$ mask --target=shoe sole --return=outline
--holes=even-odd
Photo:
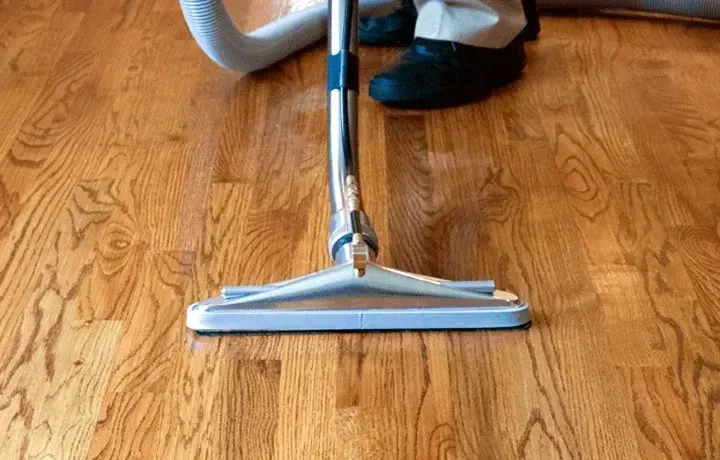
[[[412,33],[408,36],[407,34],[387,34],[385,33],[373,34],[366,32],[359,33],[359,43],[362,45],[384,47],[382,46],[393,47],[409,46],[411,44],[414,37],[414,33]]]
[[[454,107],[467,104],[475,101],[487,98],[491,92],[500,88],[521,78],[525,65],[525,60],[515,71],[502,75],[496,75],[489,86],[480,89],[477,85],[466,85],[440,88],[440,91],[433,91],[433,93],[420,94],[416,91],[408,91],[407,86],[397,86],[385,84],[376,84],[370,83],[369,92],[370,97],[391,108],[418,109],[437,109]]]

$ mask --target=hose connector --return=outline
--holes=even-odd
[[[378,244],[377,237],[371,225],[369,218],[362,208],[358,184],[354,176],[348,175],[345,181],[344,207],[336,212],[331,219],[330,227],[330,237],[328,243],[328,249],[331,257],[336,264],[359,260],[365,256],[356,257],[357,253],[367,253],[368,261],[374,260],[377,254]],[[359,267],[358,270],[364,271],[364,267]],[[368,248],[361,248],[365,244]]]

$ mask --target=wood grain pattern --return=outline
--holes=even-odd
[[[0,328],[0,458],[5,459],[466,459],[720,459],[720,83],[720,33],[714,25],[651,19],[544,17],[541,40],[527,45],[529,59],[525,77],[482,102],[453,110],[404,112],[383,107],[367,98],[367,79],[398,52],[392,49],[361,48],[360,144],[364,199],[381,242],[380,262],[453,280],[490,277],[532,302],[533,327],[529,331],[200,337],[184,329],[184,309],[193,300],[215,294],[224,283],[262,283],[305,273],[328,265],[325,245],[329,210],[326,194],[324,46],[316,46],[274,68],[252,75],[234,75],[210,63],[187,34],[176,0],[139,1],[36,0],[0,2]],[[238,2],[231,7],[236,23],[248,29],[312,2],[281,0],[247,14]]]

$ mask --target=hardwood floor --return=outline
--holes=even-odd
[[[381,263],[450,279],[491,277],[532,302],[533,327],[529,331],[497,332],[198,337],[184,329],[185,306],[196,299],[216,294],[223,283],[261,283],[328,266],[325,246],[328,216],[325,179],[325,47],[321,44],[269,71],[243,77],[218,68],[203,55],[187,32],[176,0],[0,0],[0,434],[0,459],[574,459],[719,459],[720,447],[720,30],[713,26],[644,19],[545,17],[540,41],[527,45],[529,61],[524,78],[481,103],[453,110],[410,113],[387,109],[367,98],[367,79],[398,51],[363,47],[360,135],[365,202],[382,244]],[[285,0],[238,21],[248,28],[288,9]]]

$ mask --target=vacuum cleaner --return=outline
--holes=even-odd
[[[251,72],[269,67],[274,64],[323,38],[328,31],[328,4],[324,2],[284,15],[253,31],[244,34],[236,28],[224,5],[224,0],[179,0],[186,23],[193,37],[207,56],[220,66],[239,72]],[[536,0],[537,8],[541,11],[567,10],[580,11],[629,11],[714,20],[720,19],[720,0]],[[359,0],[360,14],[379,17],[398,8],[399,0]]]
[[[529,326],[531,320],[528,304],[516,295],[495,289],[493,281],[450,281],[406,272],[382,266],[376,262],[379,247],[378,238],[363,207],[358,164],[357,111],[359,68],[357,49],[358,0],[331,0],[329,7],[329,34],[327,66],[328,148],[328,173],[331,214],[328,250],[334,266],[302,277],[260,286],[227,286],[222,289],[221,295],[192,304],[187,310],[187,327],[201,333],[313,331],[423,330],[521,328]]]
[[[187,327],[201,333],[309,331],[422,330],[524,328],[530,326],[529,304],[512,293],[497,290],[493,281],[450,281],[380,266],[376,261],[379,248],[378,240],[362,202],[358,164],[357,117],[358,80],[357,33],[358,14],[385,15],[396,7],[396,0],[334,0],[286,15],[248,34],[237,31],[221,0],[179,0],[190,32],[206,54],[219,65],[235,71],[250,72],[268,67],[328,35],[327,83],[328,101],[328,149],[330,206],[332,211],[328,249],[335,266],[305,276],[261,286],[225,286],[219,296],[191,304],[187,310]],[[538,0],[539,8],[589,9],[620,8],[711,18],[720,18],[720,0],[700,0],[689,2],[659,0],[648,3],[640,0]]]

